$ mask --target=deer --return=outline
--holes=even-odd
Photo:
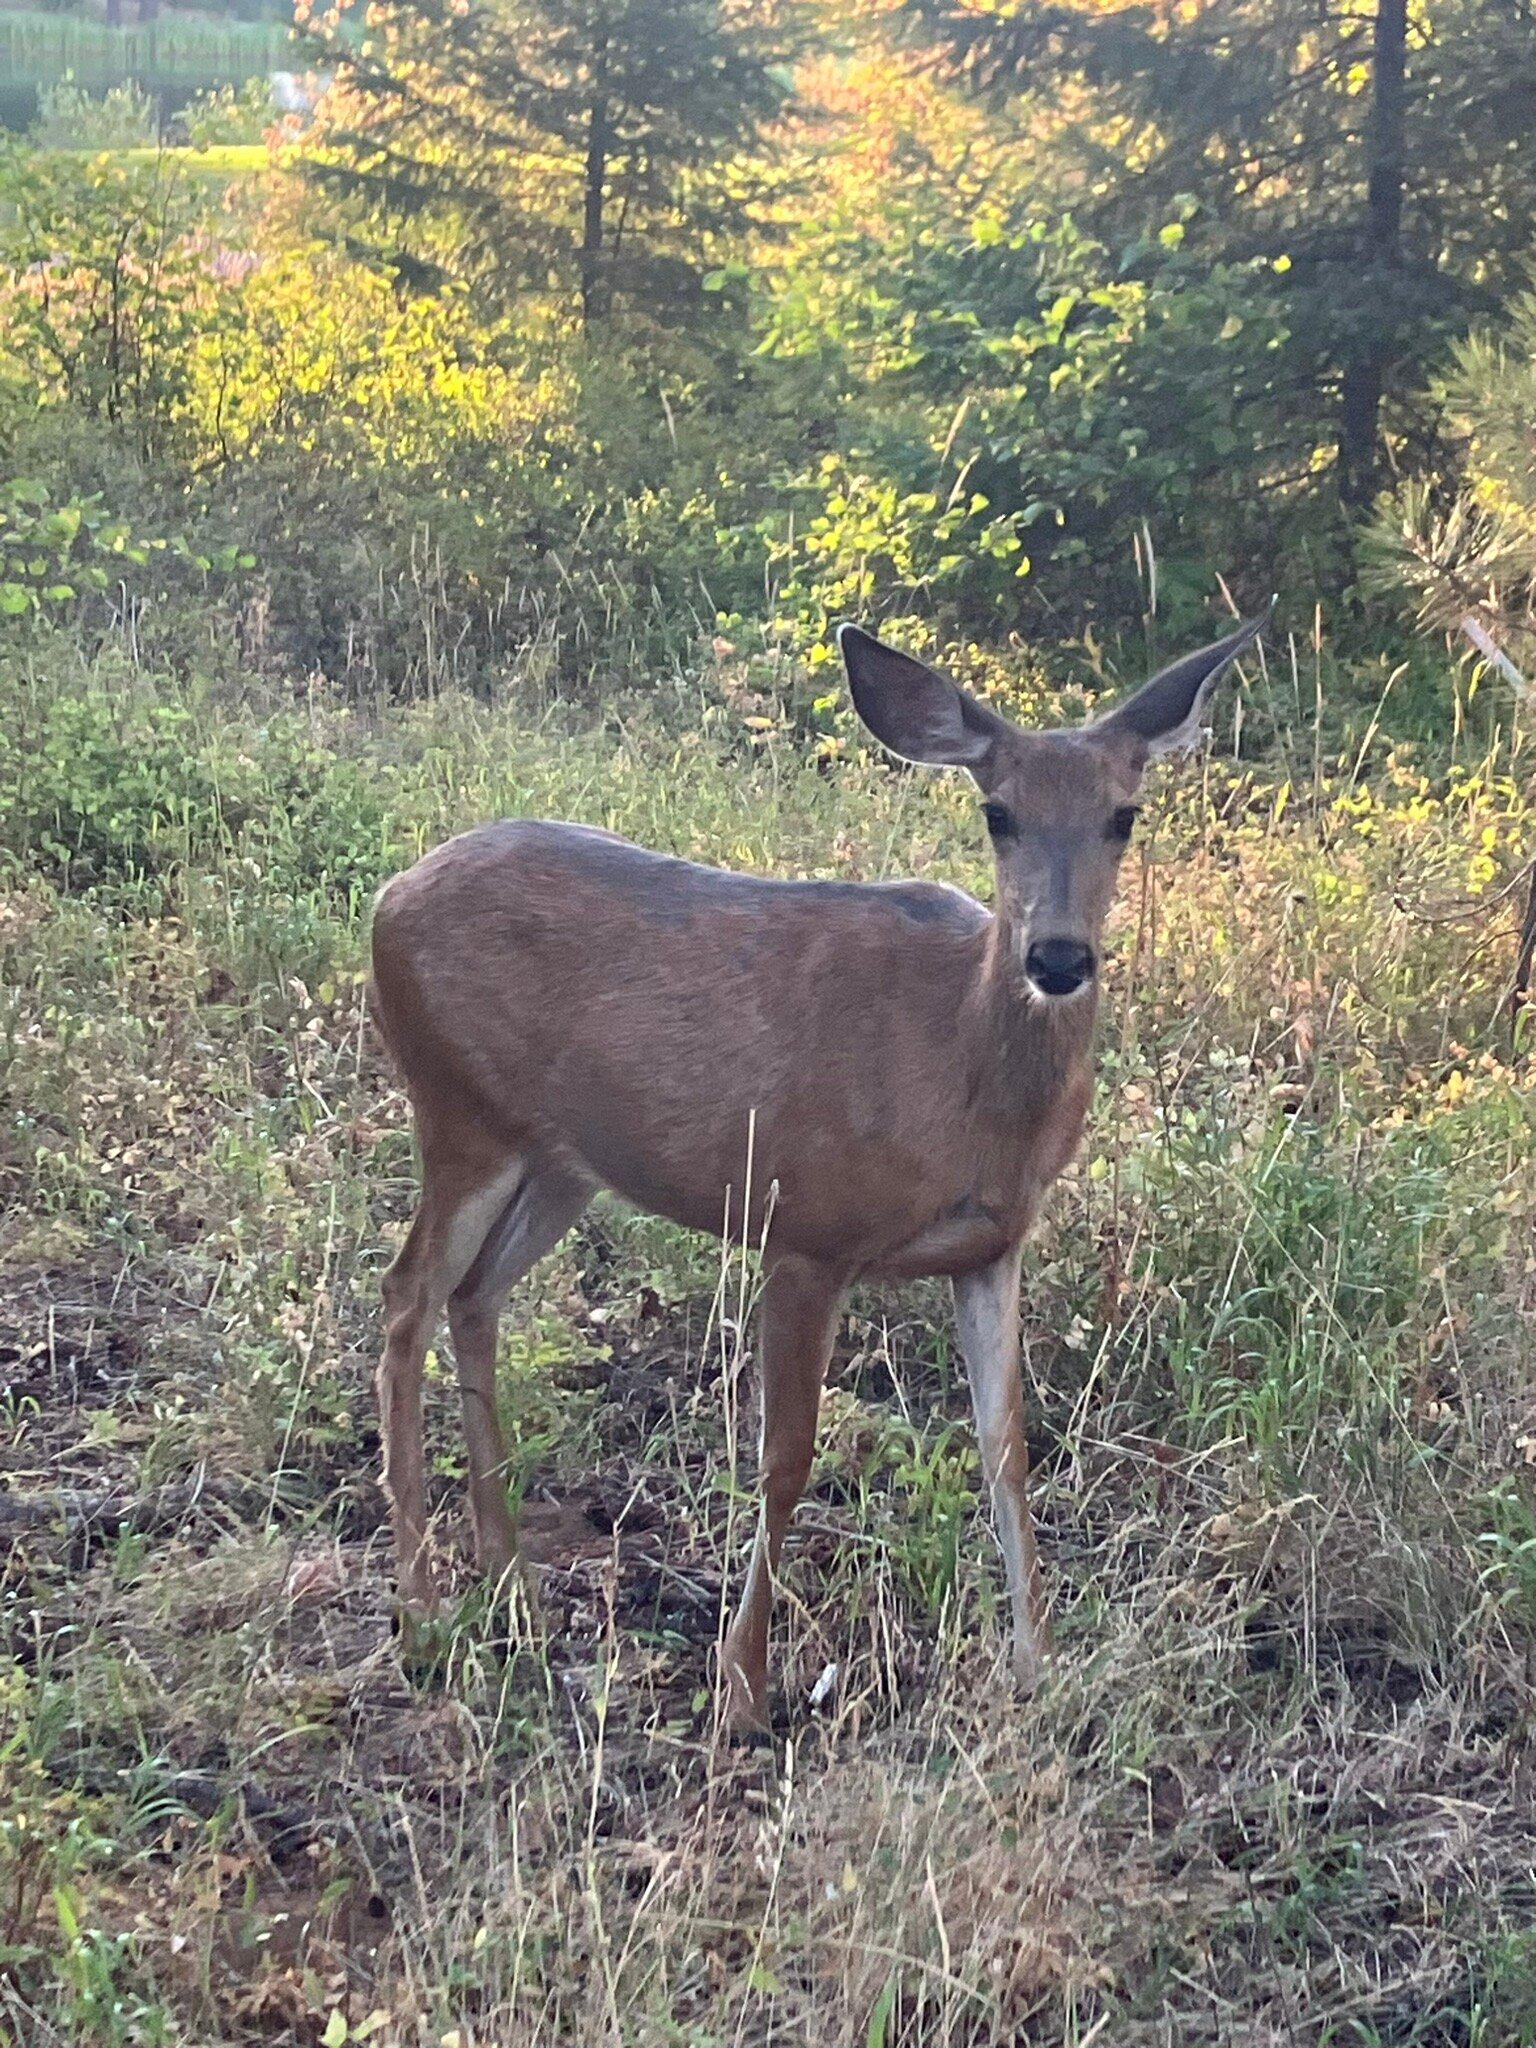
[[[744,1735],[766,1728],[772,1581],[813,1460],[820,1403],[844,1296],[853,1282],[947,1278],[1007,1587],[1013,1678],[1026,1689],[1038,1679],[1049,1642],[1031,1505],[1020,1349],[1021,1252],[1047,1193],[1077,1149],[1089,1105],[1105,926],[1149,762],[1197,740],[1212,688],[1265,625],[1261,616],[1167,667],[1117,707],[1079,727],[1026,731],[929,664],[848,623],[836,635],[856,715],[901,762],[967,770],[977,786],[996,871],[991,908],[946,882],[779,880],[690,863],[585,824],[521,819],[485,824],[444,842],[382,888],[373,920],[371,1006],[414,1113],[421,1193],[406,1239],[383,1280],[384,1344],[377,1377],[384,1473],[403,1609],[430,1612],[437,1594],[423,1478],[423,1361],[446,1310],[459,1389],[476,1569],[500,1581],[519,1559],[495,1384],[499,1321],[511,1287],[566,1235],[600,1187],[680,1225],[758,1246],[759,1515],[742,1595],[721,1647],[725,1722]]]

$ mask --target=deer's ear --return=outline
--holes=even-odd
[[[1089,729],[1097,738],[1132,742],[1152,756],[1193,746],[1199,739],[1210,694],[1232,661],[1255,640],[1271,616],[1271,609],[1244,624],[1228,636],[1169,665],[1127,701],[1093,723]]]
[[[1007,722],[977,702],[936,669],[885,644],[855,625],[845,623],[837,629],[837,640],[846,667],[855,708],[869,731],[895,754],[908,761],[936,765],[958,765],[978,770],[998,737],[1008,730]]]

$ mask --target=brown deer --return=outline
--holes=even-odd
[[[510,1287],[569,1230],[598,1186],[684,1225],[764,1246],[760,1334],[762,1514],[743,1599],[723,1648],[730,1718],[739,1727],[763,1723],[772,1574],[812,1461],[820,1395],[844,1290],[858,1277],[949,1276],[1010,1592],[1015,1675],[1028,1684],[1039,1670],[1046,1630],[1030,1512],[1018,1334],[1021,1247],[1043,1198],[1077,1146],[1091,1090],[1090,1052],[1104,924],[1148,759],[1195,738],[1210,689],[1263,625],[1258,619],[1168,668],[1117,709],[1081,729],[1026,733],[925,664],[848,625],[838,637],[859,718],[888,749],[909,762],[967,767],[979,785],[997,866],[993,911],[947,884],[794,882],[720,871],[647,851],[598,828],[530,820],[488,824],[441,845],[382,891],[373,930],[374,1008],[413,1103],[421,1166],[421,1204],[385,1283],[386,1339],[379,1375],[384,1465],[404,1601],[432,1602],[422,1443],[423,1358],[446,1306],[460,1386],[476,1558],[484,1572],[503,1575],[516,1558],[494,1381],[499,1317]]]

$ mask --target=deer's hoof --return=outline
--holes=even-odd
[[[765,1714],[755,1709],[750,1703],[740,1703],[728,1696],[724,1719],[725,1733],[730,1742],[744,1748],[763,1748],[772,1744],[772,1731]]]
[[[440,1608],[440,1596],[434,1575],[424,1563],[400,1573],[397,1589],[397,1608],[403,1622],[426,1622],[435,1617]]]
[[[515,1543],[488,1538],[477,1538],[474,1547],[475,1571],[499,1592],[522,1577],[521,1562]]]
[[[478,1573],[497,1586],[507,1579],[521,1563],[515,1527],[510,1517],[499,1518],[488,1516],[474,1526],[473,1545],[475,1563]]]
[[[1022,1697],[1027,1697],[1038,1688],[1044,1676],[1047,1658],[1041,1648],[1033,1641],[1015,1642],[1010,1659],[1010,1668],[1016,1691]]]
[[[728,1643],[724,1655],[724,1675],[725,1697],[723,1723],[727,1735],[736,1742],[761,1744],[772,1738],[767,1712],[767,1691],[766,1672],[756,1673],[750,1681],[740,1664],[734,1660]]]

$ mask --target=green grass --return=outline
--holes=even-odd
[[[1060,1654],[1039,1696],[1020,1704],[1003,1684],[1001,1588],[940,1290],[861,1294],[846,1319],[775,1638],[780,1734],[767,1754],[729,1748],[714,1726],[711,1657],[751,1522],[749,1274],[737,1256],[604,1204],[520,1292],[505,1332],[503,1385],[540,1611],[499,1608],[465,1573],[430,1637],[393,1633],[371,1386],[378,1280],[412,1202],[408,1121],[361,1010],[366,912],[377,882],[453,829],[513,810],[585,818],[693,856],[803,875],[929,874],[984,885],[983,838],[964,790],[741,722],[729,661],[600,719],[467,701],[358,706],[258,679],[183,683],[40,640],[0,673],[0,1162],[7,1557],[0,1662],[0,2039],[212,2048],[267,2039],[415,2044],[1014,2043],[1531,2043],[1535,1826],[1526,1785],[1536,1581],[1532,1074],[1498,1008],[1512,946],[1498,882],[1533,851],[1520,762],[1502,750],[1421,770],[1410,752],[1311,776],[1312,734],[1287,735],[1307,780],[1214,760],[1161,786],[1120,909],[1092,1132],[1030,1255],[1026,1321],[1036,1488]],[[431,1446],[445,1542],[462,1540],[461,1462],[445,1339],[433,1360]]]
[[[111,152],[118,162],[148,164],[163,162],[174,165],[196,174],[232,178],[264,172],[271,164],[271,153],[265,143],[223,144],[204,147],[178,146],[157,147],[145,146]],[[72,154],[94,155],[100,152],[82,149]]]
[[[10,86],[53,84],[69,72],[79,84],[96,89],[130,78],[147,84],[238,82],[292,64],[293,48],[290,32],[279,23],[205,19],[170,13],[149,24],[132,23],[116,28],[85,16],[14,9],[0,14],[0,61]]]

